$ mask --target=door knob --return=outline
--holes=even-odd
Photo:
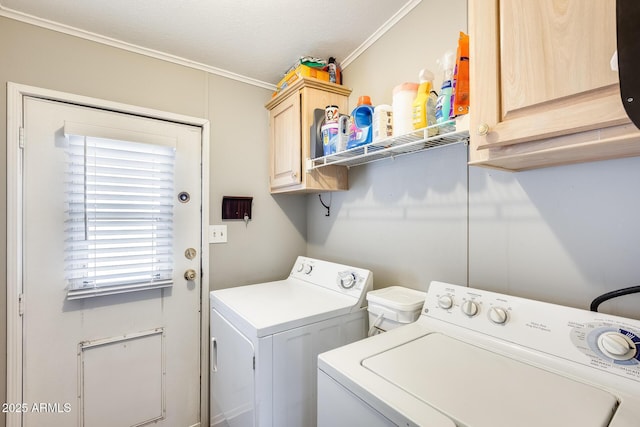
[[[185,270],[184,277],[187,281],[191,281],[195,280],[196,276],[197,276],[196,271],[192,269]]]

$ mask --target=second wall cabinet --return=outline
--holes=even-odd
[[[513,170],[521,170],[588,161],[640,155],[640,132],[629,120],[624,110],[620,96],[617,71],[611,69],[610,61],[616,49],[616,0],[574,0],[552,1],[510,0],[469,0],[469,12],[472,106],[471,119],[470,164]]]
[[[328,105],[337,105],[341,113],[348,114],[348,98],[351,90],[343,86],[308,78],[300,78],[265,105],[269,112],[270,136],[270,193],[297,193],[348,190],[348,174],[346,166],[334,166],[306,171],[305,162],[310,156],[310,130],[314,120],[314,109],[319,108],[323,109]]]

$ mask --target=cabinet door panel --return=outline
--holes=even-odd
[[[277,144],[271,144],[271,188],[277,188],[285,186],[295,185],[301,183],[301,160],[300,131],[301,127],[300,122],[300,103],[299,96],[290,96],[287,100],[274,108],[271,115],[271,123],[272,141],[277,141]]]
[[[543,0],[539,1],[521,0],[509,0],[500,3],[501,40],[500,45],[503,117],[524,108],[601,88],[617,83],[617,73],[610,68],[610,60],[616,48],[615,5],[613,0],[587,2],[583,0],[561,1]]]

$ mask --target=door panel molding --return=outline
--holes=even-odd
[[[22,213],[23,199],[22,185],[23,175],[23,154],[21,148],[21,131],[23,120],[23,104],[25,97],[31,97],[73,104],[84,107],[95,108],[200,127],[201,131],[202,168],[201,247],[200,251],[202,270],[200,304],[200,350],[201,356],[200,417],[201,423],[208,418],[208,374],[208,331],[209,318],[208,301],[209,252],[206,226],[209,222],[209,158],[210,124],[207,119],[193,117],[142,107],[9,82],[7,88],[7,306],[7,403],[22,403],[23,351],[23,325],[22,308],[25,303],[23,299],[23,266],[22,262],[23,243],[22,238],[23,232]],[[22,423],[21,413],[8,413],[6,419],[7,427],[19,427]]]

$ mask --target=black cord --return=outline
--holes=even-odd
[[[626,288],[620,289],[603,294],[595,298],[591,303],[590,310],[596,312],[597,312],[598,306],[603,302],[613,298],[635,293],[640,293],[640,286],[634,286]]]

